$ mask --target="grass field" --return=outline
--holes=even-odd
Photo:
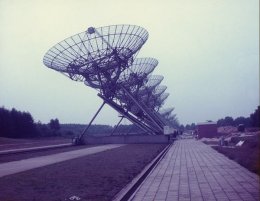
[[[27,148],[38,146],[43,146],[61,144],[66,143],[70,143],[73,141],[69,138],[59,137],[52,137],[40,138],[22,139],[18,139],[6,138],[0,137],[0,150],[12,149]]]
[[[82,201],[88,200],[97,201],[101,201],[110,200],[128,183],[156,156],[162,151],[166,144],[140,144],[136,145],[128,145],[107,151],[51,165],[12,175],[7,176],[0,178],[0,184],[1,188],[0,199],[2,201],[63,201],[68,200],[73,196],[77,196]]]
[[[26,159],[34,157],[45,156],[52,154],[62,153],[65,152],[81,149],[87,148],[95,146],[99,146],[97,145],[86,145],[82,146],[73,146],[54,148],[42,150],[37,150],[28,152],[24,152],[9,154],[0,155],[0,164],[3,163],[20,160]]]

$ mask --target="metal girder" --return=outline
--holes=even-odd
[[[130,121],[135,124],[144,131],[147,132],[149,133],[147,134],[154,134],[152,135],[156,134],[156,131],[155,131],[143,122],[139,120],[135,117],[129,113],[125,111],[119,106],[114,102],[112,100],[108,99],[100,94],[97,95],[102,98],[106,103],[107,104],[109,105],[118,112],[125,117]]]

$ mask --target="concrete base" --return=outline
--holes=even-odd
[[[149,135],[138,135],[134,136],[128,135],[122,136],[124,135],[120,136],[104,136],[100,137],[90,136],[85,136],[84,138],[84,142],[85,140],[86,144],[156,144],[165,143],[165,144],[169,143],[169,141],[168,136],[162,135],[153,135],[155,136]]]

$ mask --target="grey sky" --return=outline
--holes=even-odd
[[[0,0],[0,106],[4,106],[9,109],[13,107],[31,113],[36,121],[48,122],[52,118],[58,118],[63,123],[87,123],[102,102],[97,96],[97,92],[81,83],[74,82],[57,72],[47,68],[42,64],[42,59],[47,50],[60,41],[72,35],[83,31],[92,26],[97,27],[116,24],[132,24],[141,26],[148,30],[149,37],[146,43],[140,51],[138,57],[153,57],[159,60],[159,64],[153,73],[165,76],[162,84],[168,87],[167,91],[170,95],[166,102],[165,107],[174,107],[179,120],[183,124],[208,120],[215,120],[227,116],[247,116],[254,111],[259,103],[259,0],[253,0],[164,0],[160,1],[152,0],[132,0],[128,1],[118,0],[103,1],[99,0],[92,1],[84,0],[73,1],[69,0]],[[118,118],[116,113],[107,106],[95,123],[103,123],[114,124]]]

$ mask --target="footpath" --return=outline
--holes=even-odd
[[[144,181],[129,200],[136,201],[176,201],[174,200],[184,201],[238,201],[242,200],[247,201],[255,201],[259,200],[259,176],[249,171],[235,162],[229,159],[202,142],[191,139],[183,139],[175,142],[165,156]]]

